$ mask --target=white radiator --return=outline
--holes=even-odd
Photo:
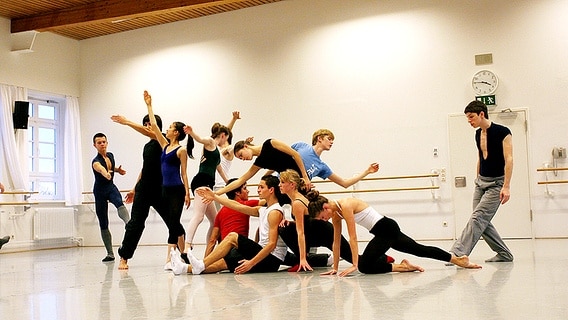
[[[68,238],[74,237],[74,228],[75,210],[71,207],[63,207],[61,208],[39,208],[35,209],[33,221],[34,239],[37,240]]]

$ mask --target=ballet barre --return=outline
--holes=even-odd
[[[35,205],[39,204],[39,202],[19,201],[10,201],[6,202],[0,202],[0,206],[26,206],[25,210],[29,209],[30,204],[31,205]],[[26,200],[34,194],[38,194],[40,192],[34,191],[6,191],[2,193],[0,193],[0,195],[24,195],[24,200]]]
[[[333,191],[322,191],[318,193],[323,194],[335,194],[356,193],[364,193],[379,192],[402,191],[426,190],[436,190],[441,188],[438,186],[425,186],[423,187],[410,187],[392,188],[370,189],[343,190]]]
[[[26,195],[37,194],[40,192],[34,191],[6,191],[2,193],[0,193],[0,195]]]
[[[541,172],[558,171],[563,171],[568,170],[568,168],[566,167],[560,167],[556,168],[537,168],[536,170],[537,172]]]
[[[40,203],[38,202],[0,202],[0,206],[22,206],[37,205]]]
[[[538,181],[537,184],[540,185],[545,185],[545,191],[546,195],[551,196],[553,196],[553,192],[549,190],[548,186],[554,184],[564,184],[568,183],[568,180],[548,180],[548,172],[552,172],[556,175],[557,171],[564,171],[568,170],[568,167],[546,167],[544,168],[537,168],[536,171],[539,172],[545,172],[545,181]]]
[[[361,179],[358,183],[352,186],[352,189],[336,190],[332,191],[322,190],[318,193],[323,194],[335,194],[372,193],[383,192],[406,191],[410,191],[431,190],[433,199],[437,198],[436,197],[435,191],[440,189],[440,186],[436,185],[434,179],[439,177],[439,173],[427,173],[429,174],[406,175],[365,178]],[[357,189],[353,187],[362,182],[371,181],[396,180],[411,179],[418,179],[420,178],[430,178],[431,182],[430,186],[405,187],[383,188]],[[312,184],[322,184],[333,183],[331,180],[317,180],[315,181],[311,181]],[[250,187],[258,186],[258,184],[246,184]],[[249,197],[258,197],[258,195],[249,195]]]
[[[557,184],[561,184],[568,183],[568,180],[551,180],[549,181],[540,181],[536,183],[540,185]]]

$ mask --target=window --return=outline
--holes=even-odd
[[[45,200],[58,200],[64,198],[63,191],[63,185],[62,162],[63,157],[62,150],[62,140],[61,111],[60,104],[56,101],[29,98],[29,109],[28,130],[29,184],[30,190],[39,193],[34,198]]]

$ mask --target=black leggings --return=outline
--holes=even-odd
[[[312,247],[325,247],[332,250],[334,234],[333,225],[327,221],[304,217],[304,232],[306,248],[306,252]],[[295,223],[291,223],[287,226],[279,229],[279,234],[290,250],[299,258],[300,255],[299,251],[298,236]],[[348,241],[342,236],[341,238],[340,257],[352,264],[352,252]],[[312,264],[308,258],[308,263]],[[318,263],[316,266],[320,266]]]
[[[185,203],[185,188],[183,184],[178,186],[162,186],[162,199],[163,203],[167,206],[168,218],[168,222],[165,223],[168,227],[169,234],[168,239],[168,244],[178,244],[178,237],[185,235],[185,230],[182,225],[180,220],[183,211],[183,207]]]
[[[430,246],[421,245],[400,231],[400,228],[394,220],[387,217],[382,217],[373,227],[370,231],[375,237],[369,242],[362,255],[360,255],[358,267],[360,272],[370,274],[385,273],[392,272],[392,265],[386,262],[384,255],[389,248],[402,252],[411,254],[416,256],[429,258],[449,262],[451,258],[451,254],[439,248]]]

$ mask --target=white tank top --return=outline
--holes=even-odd
[[[259,244],[264,248],[268,244],[269,240],[269,230],[268,213],[273,210],[279,210],[283,215],[283,208],[277,203],[276,203],[267,208],[263,207],[259,209]],[[278,236],[277,244],[273,251],[270,253],[282,261],[284,261],[287,251],[287,247],[283,240]]]
[[[228,179],[232,178],[228,176],[232,162],[231,160],[227,160],[223,154],[222,155],[222,150],[219,149],[220,153],[221,153],[220,162],[221,168],[225,174],[225,175]],[[221,176],[216,170],[215,173],[215,184],[214,189],[219,189],[225,186],[226,184],[222,177]]]
[[[378,213],[375,209],[369,206],[363,210],[359,212],[354,213],[354,218],[355,222],[370,231],[378,221],[384,217],[384,216]],[[337,200],[333,200],[338,208],[339,210],[337,213],[343,220],[344,218],[341,213],[342,210],[340,205]]]
[[[371,230],[378,221],[384,217],[384,216],[378,213],[375,209],[370,206],[361,211],[354,214],[354,216],[355,222],[368,230]]]

